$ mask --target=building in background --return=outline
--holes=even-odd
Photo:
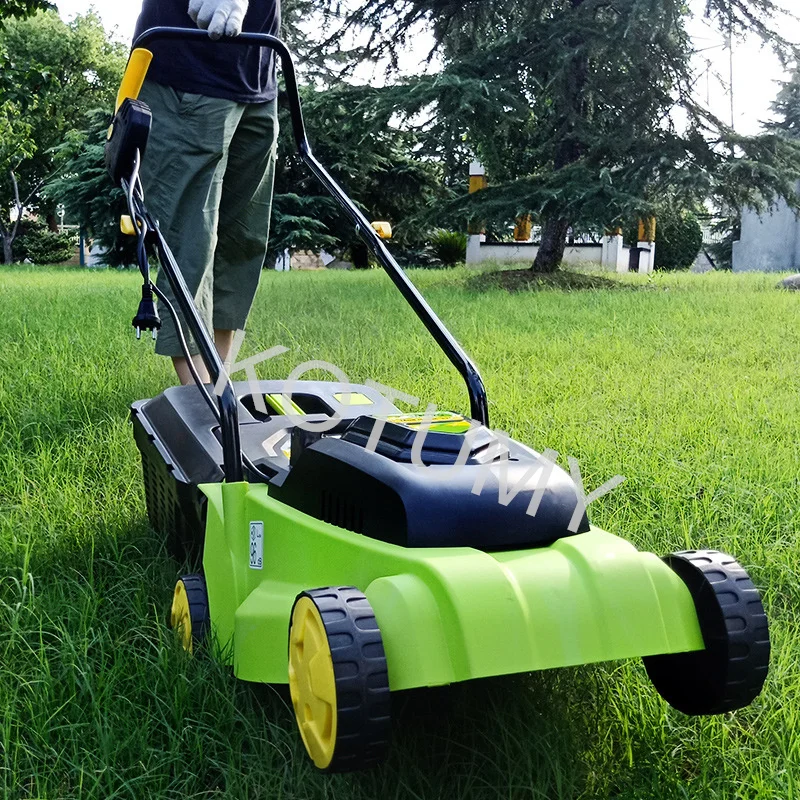
[[[740,241],[733,243],[732,268],[734,272],[753,271],[776,272],[796,271],[800,265],[800,217],[782,198],[774,208],[761,214],[753,209],[745,209],[742,214]]]

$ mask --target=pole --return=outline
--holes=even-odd
[[[735,130],[735,114],[734,91],[734,56],[732,32],[733,30],[733,17],[732,10],[729,14],[728,29],[729,68],[729,90],[730,104],[731,126],[732,130]]]

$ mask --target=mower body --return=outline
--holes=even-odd
[[[737,560],[716,550],[684,550],[661,559],[589,524],[582,492],[569,475],[542,454],[489,430],[489,404],[480,372],[385,247],[374,227],[314,156],[306,137],[294,66],[286,44],[266,34],[244,33],[219,45],[270,47],[281,59],[295,141],[302,161],[325,187],[466,384],[471,418],[447,412],[429,418],[406,415],[372,388],[324,382],[232,382],[156,220],[146,207],[138,172],[150,127],[149,111],[136,97],[151,55],[143,46],[159,39],[202,40],[204,32],[159,27],[141,34],[129,62],[106,149],[109,172],[125,192],[144,286],[134,328],[155,331],[160,323],[152,302],[155,294],[175,321],[185,358],[192,360],[178,312],[182,314],[213,384],[176,387],[132,406],[135,437],[141,453],[149,519],[177,555],[202,559],[202,574],[182,574],[175,586],[169,621],[186,651],[209,645],[243,680],[288,684],[299,732],[314,765],[330,773],[377,765],[389,750],[391,691],[639,656],[657,690],[673,707],[687,714],[720,714],[746,706],[759,695],[767,675],[770,651],[767,619],[756,587]],[[157,254],[176,304],[150,280],[149,252]]]
[[[194,387],[177,387],[133,407],[136,436],[142,454],[151,523],[166,532],[180,531],[183,548],[201,547],[215,650],[242,680],[287,683],[286,627],[297,595],[310,588],[332,585],[358,586],[372,605],[382,633],[391,690],[446,684],[483,677],[632,657],[700,650],[704,646],[692,598],[684,582],[657,555],[639,552],[625,540],[589,525],[584,513],[578,515],[577,532],[569,530],[579,498],[571,477],[527,447],[504,439],[505,454],[498,450],[499,441],[472,422],[472,444],[463,446],[469,423],[457,416],[430,425],[415,465],[411,453],[419,425],[369,387],[300,381],[293,386],[291,407],[282,399],[286,385],[280,381],[234,384],[242,410],[242,447],[251,460],[273,476],[272,482],[223,482],[217,423]],[[297,422],[321,424],[335,415],[341,418],[327,434],[310,436]],[[378,419],[386,423],[373,451],[367,447],[368,432]],[[267,414],[257,412],[255,396],[265,399]],[[540,496],[532,515],[531,502],[538,487]]]
[[[447,684],[477,678],[633,657],[703,649],[703,641],[689,590],[679,577],[655,554],[641,553],[624,540],[596,528],[545,547],[517,551],[485,552],[470,548],[406,548],[377,541],[313,518],[271,498],[268,487],[244,484],[209,484],[201,487],[209,500],[203,563],[216,646],[242,680],[287,683],[286,629],[295,597],[309,587],[344,584],[361,588],[372,606],[381,629],[392,690]],[[263,569],[251,567],[250,533],[254,523],[263,531]]]

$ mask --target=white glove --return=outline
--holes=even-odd
[[[211,39],[218,39],[222,36],[238,36],[242,31],[243,22],[249,6],[249,0],[190,0],[188,11],[189,16],[202,29],[207,29]]]

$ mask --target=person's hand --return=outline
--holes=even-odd
[[[248,9],[249,0],[190,0],[188,11],[189,16],[196,22],[199,28],[207,29],[212,39],[218,39],[222,36],[238,36],[242,31],[243,21]]]

